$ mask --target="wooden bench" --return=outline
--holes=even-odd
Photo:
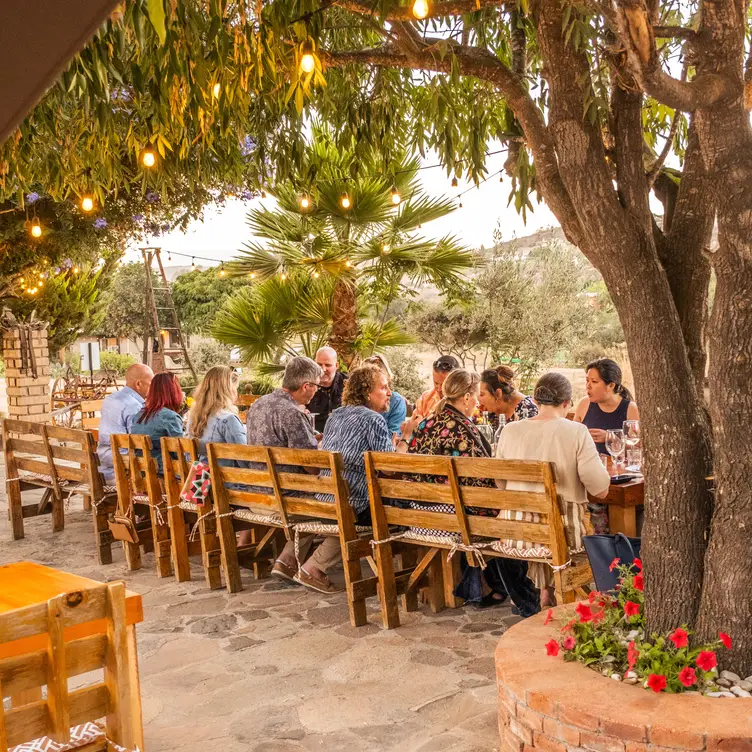
[[[168,577],[172,574],[170,536],[167,521],[167,505],[156,461],[151,455],[152,445],[149,436],[133,434],[111,434],[112,457],[117,491],[117,515],[132,518],[138,537],[138,543],[122,538],[128,570],[141,569],[141,548],[148,552],[153,546],[158,577]],[[149,520],[137,521],[138,516],[145,517],[148,513]],[[115,526],[110,526],[115,536],[119,535]]]
[[[354,514],[349,502],[349,490],[343,476],[343,462],[340,454],[331,452],[223,444],[208,444],[208,450],[213,494],[227,588],[232,593],[242,589],[238,559],[241,553],[251,557],[257,577],[264,577],[276,555],[281,530],[289,541],[297,534],[316,534],[340,537],[350,617],[353,626],[366,624],[366,598],[376,595],[376,577],[364,578],[361,573],[361,559],[370,556],[370,528],[356,528]],[[254,543],[238,549],[235,532],[244,528],[253,530]],[[223,466],[221,460],[257,463],[260,469]],[[314,471],[330,471],[330,476],[307,472],[293,473],[280,466],[293,466]],[[314,495],[320,493],[332,495],[334,503],[316,499]],[[245,487],[239,491],[237,483]]]
[[[434,591],[439,588],[438,575],[442,570],[439,552],[465,550],[471,564],[480,564],[484,558],[497,556],[545,563],[553,567],[557,599],[560,603],[573,602],[576,592],[584,596],[582,588],[592,582],[592,574],[585,553],[571,554],[568,549],[555,482],[554,469],[552,463],[368,452],[365,461],[372,515],[375,554],[383,623],[388,628],[399,626],[398,595],[410,595],[427,569],[434,569]],[[399,543],[429,548],[416,566],[394,573],[390,524],[409,528],[399,536]],[[519,491],[463,485],[464,479],[486,479],[509,482],[519,481],[540,485],[540,491]],[[502,510],[508,513],[530,513],[525,521],[473,514],[471,509]],[[428,504],[445,504],[453,506],[452,514],[422,508]],[[440,476],[448,482],[402,479],[406,477]],[[508,542],[529,541],[536,544],[534,548],[521,550]],[[395,499],[407,504],[394,505]]]
[[[197,523],[199,518],[206,518],[198,527],[202,564],[207,584],[210,589],[222,588],[220,567],[221,561],[221,553],[215,516],[210,514],[211,505],[197,506],[193,509],[180,507],[180,493],[191,466],[199,457],[198,442],[195,438],[163,437],[161,443],[168,511],[167,515],[172,545],[173,567],[176,578],[179,582],[191,580],[189,556],[194,549],[191,531],[193,523]]]
[[[6,467],[6,485],[14,539],[24,538],[24,518],[51,513],[54,533],[64,529],[64,504],[72,495],[82,495],[85,509],[93,508],[97,545],[100,555],[100,563],[109,563],[105,551],[107,541],[101,542],[98,532],[101,527],[101,517],[105,514],[105,530],[107,508],[114,503],[115,489],[105,485],[99,472],[95,441],[88,431],[26,421],[7,419],[3,421],[3,444]],[[22,494],[26,491],[43,491],[41,501],[24,505]]]
[[[23,652],[0,659],[0,752],[5,752],[18,745],[36,741],[35,750],[46,749],[49,740],[91,752],[113,749],[109,741],[130,750],[143,743],[140,694],[135,653],[129,651],[126,621],[126,591],[122,581],[86,590],[64,593],[42,603],[13,610],[0,615],[0,645],[17,641],[30,644]],[[104,669],[104,679],[70,690],[68,679]],[[83,626],[97,620],[106,624],[106,630],[76,639],[71,636]],[[13,706],[6,710],[2,698],[15,698]],[[45,640],[40,650],[36,639]],[[44,685],[47,689],[46,698],[41,695]]]

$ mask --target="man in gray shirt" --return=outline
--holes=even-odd
[[[321,367],[307,357],[293,357],[286,365],[281,388],[259,399],[251,405],[246,416],[247,442],[249,446],[268,446],[303,449],[318,449],[318,441],[304,408],[316,393],[322,373]],[[273,566],[272,575],[288,580],[293,580],[317,591],[327,593],[336,592],[342,589],[332,584],[326,575],[327,569],[338,562],[342,556],[338,538],[327,536],[308,560],[298,570],[294,542],[288,542]],[[299,557],[304,560],[315,536],[301,536],[299,543]],[[302,472],[300,467],[279,465],[277,472]]]

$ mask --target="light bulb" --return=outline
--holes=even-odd
[[[40,288],[44,286],[44,282],[40,280],[38,283],[38,287]]]
[[[256,278],[256,274],[255,272],[251,272],[250,271],[249,276],[251,279],[255,279]]]
[[[145,167],[150,168],[154,166],[156,162],[156,156],[154,152],[150,150],[148,150],[143,153],[142,158],[142,162]]]
[[[31,228],[31,235],[36,238],[40,237],[42,234],[42,229],[38,221],[35,221]]]
[[[463,204],[462,204],[461,200],[460,200],[458,208],[461,209],[463,208]]]
[[[451,185],[454,188],[458,187],[458,180],[455,176],[452,180]]]
[[[37,292],[37,288],[35,287],[36,288],[31,288],[29,291],[32,295],[36,293]]]
[[[413,15],[416,19],[424,19],[428,16],[429,10],[429,5],[428,0],[414,0],[412,7],[412,11]]]
[[[284,281],[287,279],[287,275],[286,273],[282,273],[281,276],[281,280]]]
[[[310,199],[305,195],[303,195],[300,200],[300,205],[302,209],[308,209],[310,206]]]
[[[223,265],[220,269],[219,274],[220,277],[224,277],[226,273],[223,267]]]
[[[221,84],[218,82],[213,85],[213,87],[212,91],[214,98],[219,98],[221,91]]]
[[[301,48],[302,55],[300,61],[300,67],[302,73],[309,74],[315,70],[316,60],[314,53],[313,44],[310,39],[304,42]]]
[[[81,207],[84,212],[89,212],[93,210],[94,206],[94,201],[92,197],[87,195],[83,197],[81,203]]]
[[[24,283],[25,279],[24,277],[20,277],[19,281],[20,283]]]
[[[391,246],[387,243],[385,243],[382,248],[382,253],[387,254],[391,253]]]
[[[313,277],[315,278],[319,278],[320,276],[319,272],[315,271],[313,273]]]
[[[266,192],[262,189],[260,195],[261,198],[263,199],[267,198],[267,196]]]
[[[349,209],[351,206],[351,201],[347,193],[343,193],[341,198],[340,201],[341,206],[345,209]]]
[[[195,260],[192,256],[191,269],[194,270],[195,270],[196,266],[195,264]]]
[[[74,274],[78,274],[80,270],[77,266],[74,266],[72,270],[72,271]]]
[[[393,185],[391,193],[391,200],[392,204],[396,206],[400,204],[401,200],[401,197],[395,185],[394,187]]]
[[[349,268],[352,267],[352,262],[349,260],[347,260],[345,265]]]

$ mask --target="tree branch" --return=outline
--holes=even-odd
[[[695,30],[689,28],[674,26],[665,26],[655,25],[653,28],[655,38],[678,38],[691,40],[696,38],[697,34]]]
[[[447,0],[443,2],[436,2],[429,5],[429,12],[426,18],[430,19],[443,17],[458,16],[478,11],[485,8],[500,6],[504,4],[501,0]],[[363,15],[376,16],[377,12],[374,3],[368,3],[363,0],[335,0],[334,4],[345,10]],[[387,21],[417,21],[410,6],[395,8],[383,18]]]
[[[668,75],[661,67],[661,61],[655,43],[655,31],[649,20],[649,13],[644,0],[617,0],[619,35],[627,50],[628,59],[633,73],[645,91],[659,101],[675,109],[690,112],[697,109],[710,107],[728,97],[734,96],[737,92],[734,82],[725,76],[713,73],[703,73],[690,82],[680,81]]]

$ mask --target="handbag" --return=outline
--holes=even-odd
[[[195,461],[192,464],[180,493],[180,500],[199,506],[203,506],[209,503],[209,497],[211,490],[211,480],[208,465],[200,461]]]
[[[115,513],[110,521],[108,521],[108,527],[114,539],[138,545],[140,541],[133,516],[133,508],[131,504],[127,514],[121,514]]]
[[[632,565],[635,559],[640,556],[641,538],[630,538],[621,533],[607,535],[607,534],[583,536],[583,541],[593,574],[597,590],[604,592],[615,589],[619,581],[620,574],[617,568],[610,569],[612,563],[615,559],[619,559],[619,565]]]

